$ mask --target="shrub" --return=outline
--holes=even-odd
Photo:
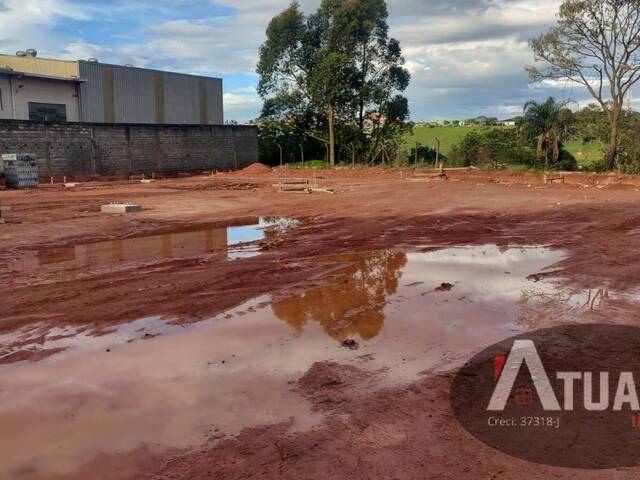
[[[544,159],[537,159],[535,148],[527,143],[517,129],[496,129],[481,132],[471,131],[463,139],[460,144],[453,147],[449,157],[449,163],[464,166],[477,166],[483,168],[498,169],[514,165],[522,165],[532,168],[544,168]],[[560,170],[577,170],[577,163],[574,157],[561,147],[561,154],[557,162],[550,162],[550,168]]]

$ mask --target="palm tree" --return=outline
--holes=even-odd
[[[524,113],[523,126],[525,133],[537,139],[537,154],[540,159],[544,153],[545,163],[545,169],[548,168],[550,154],[555,161],[558,161],[560,154],[560,145],[559,136],[556,130],[559,125],[560,113],[566,105],[566,102],[557,102],[553,97],[549,97],[545,102],[541,103],[531,100],[526,103],[524,107]]]

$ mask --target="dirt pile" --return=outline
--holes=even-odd
[[[245,176],[265,175],[273,172],[271,168],[263,164],[259,163],[255,163],[235,173],[238,175]]]
[[[329,361],[315,363],[299,381],[303,391],[308,394],[315,394],[323,392],[327,389],[333,389],[341,387],[350,386],[360,382],[369,377],[369,374],[352,366],[339,364]]]
[[[368,384],[367,381],[375,379],[375,374],[349,365],[344,365],[329,361],[315,363],[298,382],[298,391],[314,404],[314,410],[330,410],[341,404],[354,395],[354,391]]]

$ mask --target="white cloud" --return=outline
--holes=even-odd
[[[223,95],[224,106],[225,110],[225,118],[231,120],[246,121],[256,117],[261,107],[261,100],[257,94],[250,94],[234,93],[228,92]]]
[[[4,52],[11,53],[28,48],[37,48],[43,56],[55,56],[59,51],[60,46],[69,41],[70,36],[53,30],[53,27],[59,19],[64,18],[76,20],[87,20],[90,16],[88,9],[80,5],[62,0],[5,0],[0,11],[0,44]]]
[[[0,0],[7,8],[0,10],[0,47],[9,52],[30,47],[39,48],[41,55],[80,58],[95,56],[104,61],[196,73],[242,76],[253,79],[260,46],[269,20],[289,4],[289,0],[116,0],[107,4],[68,0]],[[467,117],[479,114],[504,115],[510,114],[532,96],[539,99],[551,93],[559,97],[572,96],[581,102],[587,97],[579,87],[556,84],[530,85],[523,67],[533,60],[527,41],[552,25],[561,0],[388,0],[391,34],[400,40],[413,78],[408,93],[414,119]],[[57,27],[61,19],[82,20],[90,19],[98,26],[102,21],[116,24],[135,16],[142,27],[116,33],[120,41],[111,44],[116,35],[105,36],[105,42],[86,40],[81,32],[67,32]],[[260,102],[254,90],[229,90],[225,96],[227,118],[251,118],[259,112]],[[208,5],[226,7],[223,12],[194,18],[193,11],[207,12]],[[302,9],[309,13],[318,6],[320,0],[302,0]],[[148,10],[150,19],[146,27],[144,15]]]

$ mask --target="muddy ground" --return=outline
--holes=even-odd
[[[542,175],[511,173],[451,172],[449,180],[418,180],[405,173],[380,170],[360,171],[270,171],[254,168],[245,172],[160,180],[147,184],[134,182],[86,183],[67,189],[60,185],[45,185],[34,191],[0,191],[0,203],[6,223],[0,227],[0,344],[2,368],[45,362],[63,349],[44,347],[44,336],[54,328],[76,327],[92,335],[102,335],[117,325],[149,317],[167,317],[184,326],[214,317],[264,294],[277,299],[334,281],[350,256],[388,249],[409,251],[448,246],[493,244],[499,247],[541,245],[565,251],[567,256],[551,271],[530,273],[553,277],[570,288],[605,289],[632,295],[640,280],[640,181],[630,177],[573,174],[565,184],[544,185]],[[204,445],[158,452],[146,448],[92,456],[76,469],[57,476],[26,469],[14,472],[13,478],[193,479],[278,478],[382,479],[639,478],[640,469],[589,472],[536,465],[501,454],[475,440],[458,425],[449,408],[448,390],[453,372],[423,375],[412,384],[375,389],[377,372],[326,361],[315,365],[289,387],[324,418],[320,427],[292,433],[288,422],[253,426],[236,435],[212,435]],[[296,219],[301,223],[284,233],[271,234],[259,242],[260,255],[233,261],[215,252],[195,256],[73,266],[63,271],[27,261],[43,253],[56,256],[72,245],[139,238],[198,229],[260,216]],[[638,324],[639,305],[621,298],[610,301],[605,310],[589,311],[579,321]],[[272,184],[291,177],[304,177],[336,193],[278,193]],[[125,216],[100,214],[100,204],[125,201],[142,205],[145,211]],[[542,311],[536,327],[545,326],[547,319]],[[24,427],[38,430],[27,418]]]

